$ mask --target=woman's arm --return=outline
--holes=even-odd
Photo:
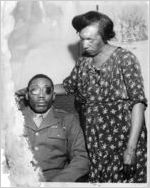
[[[64,89],[63,84],[58,84],[54,85],[54,91],[56,94],[57,95],[62,95],[66,94],[66,90]]]
[[[132,124],[129,137],[127,145],[127,148],[124,154],[124,164],[133,164],[135,161],[135,152],[137,145],[138,140],[141,129],[144,122],[144,115],[145,105],[141,103],[138,103],[134,105],[132,110],[131,119],[131,126]]]
[[[144,89],[143,77],[142,76],[140,64],[138,60],[135,55],[130,52],[128,52],[124,57],[123,55],[123,60],[121,65],[122,69],[123,76],[127,91],[129,99],[130,99],[131,119],[131,126],[127,147],[124,153],[124,164],[128,164],[130,165],[135,163],[135,153],[139,136],[144,120],[144,111],[147,105],[147,100],[145,96]]]

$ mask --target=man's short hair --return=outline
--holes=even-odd
[[[27,87],[27,91],[28,91],[31,84],[33,80],[41,78],[44,78],[50,81],[52,88],[54,91],[54,86],[53,82],[47,75],[41,74],[37,74],[31,78],[28,83]]]

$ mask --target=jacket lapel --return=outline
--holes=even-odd
[[[35,124],[35,122],[33,120],[33,114],[32,110],[28,107],[26,108],[24,108],[26,109],[22,112],[24,116],[25,124],[24,122],[25,125],[23,126],[28,127],[34,130],[35,131],[37,131],[38,128],[37,127]]]
[[[43,120],[39,128],[39,130],[44,129],[42,128],[50,127],[51,126],[59,123],[59,121],[55,116],[55,115],[54,111],[53,106],[48,113],[44,119],[43,117]]]

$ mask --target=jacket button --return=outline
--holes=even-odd
[[[38,151],[40,149],[38,147],[34,147],[34,150]]]
[[[34,134],[37,136],[40,134],[37,132]]]

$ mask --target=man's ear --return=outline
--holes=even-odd
[[[55,91],[53,94],[53,101],[55,101],[56,95]]]
[[[28,92],[26,92],[25,97],[26,101],[27,100],[29,99],[28,94]]]

